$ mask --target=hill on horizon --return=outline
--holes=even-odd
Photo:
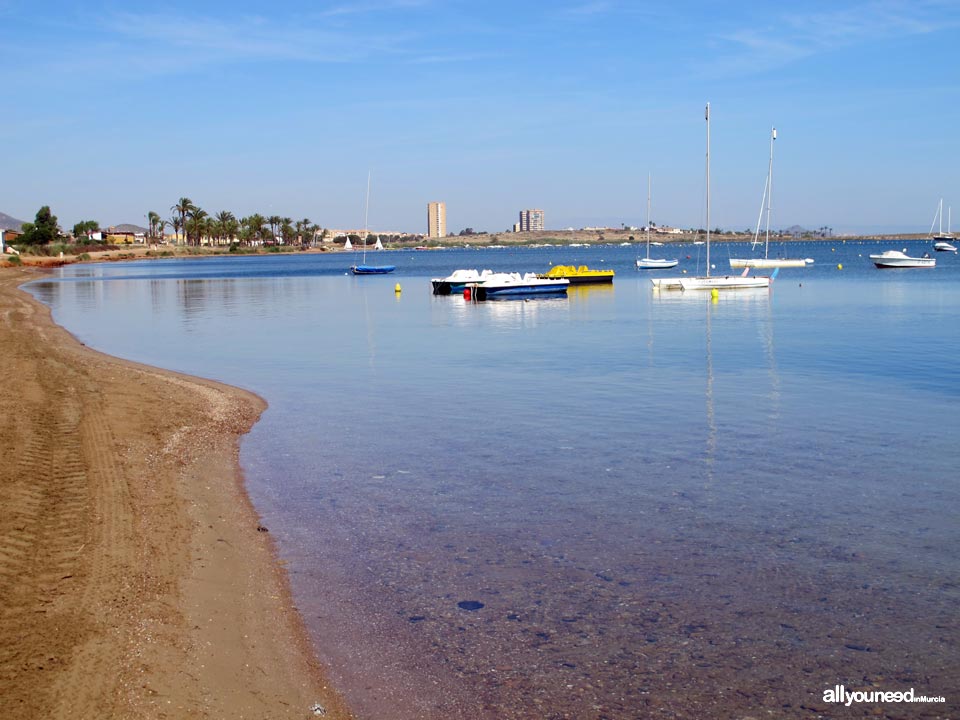
[[[7,229],[20,231],[25,221],[20,220],[1,212],[0,213],[0,229]]]

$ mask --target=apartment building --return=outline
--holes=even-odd
[[[427,236],[430,238],[441,238],[446,236],[446,211],[444,202],[429,202],[427,208]]]
[[[541,231],[544,230],[544,211],[539,209],[529,209],[520,211],[519,217],[520,221],[519,224],[521,232]]]

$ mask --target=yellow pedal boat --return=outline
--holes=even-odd
[[[556,265],[550,269],[547,273],[538,274],[538,278],[549,279],[565,278],[572,284],[591,283],[612,283],[614,275],[614,270],[593,270],[584,265],[578,267],[574,266]]]

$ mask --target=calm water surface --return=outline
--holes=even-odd
[[[720,294],[653,293],[649,277],[633,269],[636,247],[559,248],[385,253],[399,268],[392,277],[348,277],[349,255],[198,259],[71,267],[31,288],[82,341],[109,353],[241,385],[265,397],[271,406],[241,446],[251,496],[288,562],[297,603],[334,680],[362,718],[630,718],[657,717],[948,717],[960,708],[958,633],[960,517],[960,447],[954,438],[960,397],[960,259],[940,253],[935,270],[876,271],[865,256],[894,245],[838,243],[790,246],[818,262],[811,269],[783,269],[772,291]],[[431,295],[428,279],[464,267],[545,271],[551,262],[615,268],[615,285],[573,290],[568,298],[478,303]],[[835,685],[946,696],[946,705],[825,705],[822,691]],[[712,259],[720,267],[746,249],[715,245]],[[684,246],[680,268],[696,273],[700,248]]]

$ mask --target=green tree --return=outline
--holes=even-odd
[[[157,228],[160,222],[160,217],[155,211],[149,211],[147,215],[148,223],[148,237],[152,239],[156,237],[157,233]]]
[[[178,227],[186,232],[186,226],[187,216],[195,206],[193,202],[189,198],[183,197],[171,208],[171,212],[178,213],[180,222]],[[187,238],[187,244],[189,244],[189,238]]]
[[[207,228],[206,221],[209,216],[206,211],[194,205],[192,205],[187,214],[185,229],[186,236],[189,244],[190,244],[191,233],[196,241],[193,243],[199,246],[202,238]]]
[[[180,231],[183,227],[181,218],[177,215],[174,215],[169,222],[170,227],[172,227],[175,233],[176,237],[175,242],[179,242],[180,235]]]
[[[24,223],[23,228],[23,234],[19,241],[24,244],[33,245],[38,245],[47,244],[57,239],[59,235],[59,230],[56,216],[52,215],[49,206],[43,206],[37,211],[34,223]]]
[[[83,236],[89,237],[90,233],[100,230],[100,226],[98,222],[94,220],[82,220],[75,224],[72,229],[72,235],[78,239]]]

